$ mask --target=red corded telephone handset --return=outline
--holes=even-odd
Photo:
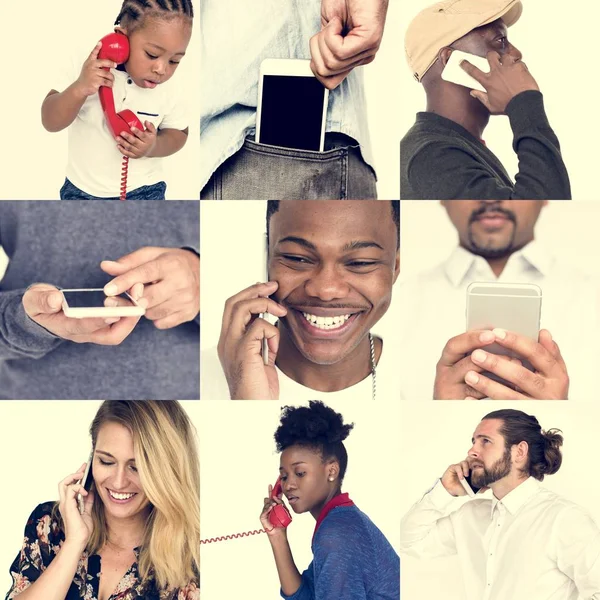
[[[268,515],[271,523],[274,527],[285,528],[292,522],[292,518],[287,508],[284,504],[276,504]],[[281,477],[279,477],[271,493],[271,498],[274,498],[282,494]]]
[[[108,126],[115,138],[124,132],[131,133],[131,127],[135,127],[143,131],[145,126],[132,111],[127,109],[116,113],[112,88],[101,86],[98,91],[101,104]],[[121,33],[113,32],[101,38],[102,45],[97,58],[111,60],[118,64],[126,62],[129,55],[129,42],[127,36]],[[126,197],[127,175],[129,158],[124,155],[121,180],[120,199],[125,201]],[[108,68],[103,67],[106,71]]]
[[[276,504],[268,515],[270,522],[274,528],[285,528],[291,523],[292,518],[286,506],[282,504]],[[211,543],[215,542],[228,540],[264,533],[264,529],[263,529],[240,533],[201,540],[200,541],[201,544]],[[271,493],[271,499],[282,493],[281,479],[279,476]]]

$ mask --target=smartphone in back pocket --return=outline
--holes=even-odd
[[[473,282],[468,286],[466,308],[467,331],[478,329],[491,329],[498,328],[513,332],[529,338],[537,342],[539,336],[541,312],[542,292],[541,288],[535,284],[515,284],[491,282]],[[496,343],[484,347],[486,352],[517,358],[522,361],[523,366],[533,371],[533,366],[522,357]],[[509,387],[515,387],[511,384],[491,373],[484,371],[484,375]]]
[[[329,92],[314,75],[310,68],[310,61],[295,59],[265,59],[261,64],[259,76],[256,133],[255,139],[257,143],[300,150],[324,151],[325,128]]]

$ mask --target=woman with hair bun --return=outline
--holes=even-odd
[[[92,446],[91,484],[84,487],[85,464],[58,484],[60,501],[43,503],[37,506],[27,521],[22,549],[10,568],[13,584],[7,595],[8,600],[199,600],[199,463],[194,429],[185,411],[177,401],[131,401],[119,400],[102,403],[90,427]]]
[[[280,425],[275,433],[276,448],[280,454],[280,480],[283,492],[272,497],[273,487],[269,486],[260,519],[271,544],[281,584],[281,596],[287,600],[337,599],[342,600],[398,600],[400,580],[399,557],[383,534],[341,489],[349,458],[343,443],[354,424],[344,424],[342,416],[318,401],[311,401],[308,407],[284,407]],[[283,504],[281,494],[286,496],[294,512],[298,514],[309,512],[316,521],[312,542],[313,560],[307,569],[300,575],[293,559],[285,527],[275,527],[268,518],[275,506]]]

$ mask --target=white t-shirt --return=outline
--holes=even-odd
[[[290,378],[277,368],[280,390],[279,399],[283,401],[306,402],[310,400],[335,401],[372,401],[372,376],[370,375],[361,381],[345,389],[334,392],[322,392],[303,386]],[[229,389],[225,375],[220,364],[216,347],[201,353],[201,400],[225,400],[230,399]],[[376,370],[376,401],[381,402],[391,402],[400,400],[399,381],[392,348],[385,343]]]
[[[66,176],[77,187],[90,195],[107,198],[119,196],[123,159],[105,119],[98,93],[87,98],[74,122],[68,127],[68,160]],[[116,112],[127,109],[134,112],[142,123],[149,120],[158,129],[169,128],[183,130],[190,124],[184,104],[184,97],[175,80],[177,75],[153,89],[139,88],[124,70],[110,69],[115,77],[113,91]],[[162,180],[162,158],[129,159],[127,183],[127,190],[131,191],[142,186],[156,184]],[[72,55],[69,63],[53,85],[53,89],[62,92],[79,78],[81,67],[91,52],[90,48]]]
[[[496,277],[485,259],[458,246],[443,264],[405,280],[400,279],[397,292],[402,310],[400,337],[400,360],[403,400],[432,400],[437,363],[445,345],[450,338],[466,331],[466,289],[472,281],[496,281],[510,283],[535,283],[542,289],[541,327],[549,330],[560,349],[570,377],[569,399],[587,398],[595,387],[594,377],[600,358],[600,347],[588,340],[597,340],[599,331],[598,312],[598,280],[579,271],[575,265],[565,264],[534,241],[511,255],[500,277]]]

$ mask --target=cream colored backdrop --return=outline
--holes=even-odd
[[[4,597],[11,584],[9,568],[21,548],[26,521],[35,507],[42,502],[58,499],[58,483],[68,475],[74,472],[88,459],[91,447],[91,440],[88,429],[100,405],[100,401],[49,401],[0,401],[0,479],[2,483],[2,494],[0,498],[0,507],[2,534],[0,538],[0,597]],[[181,401],[197,432],[200,428],[199,401]]]

